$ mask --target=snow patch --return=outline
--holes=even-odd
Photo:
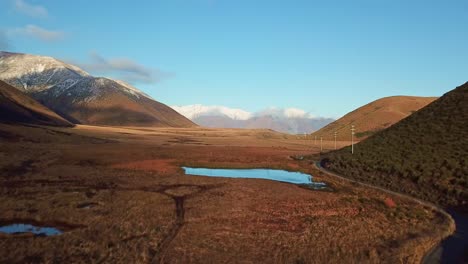
[[[89,74],[75,66],[69,65],[63,62],[50,57],[40,56],[25,54],[1,52],[0,55],[0,79],[5,80],[17,80],[21,83],[28,82],[31,91],[38,91],[44,88],[42,87],[44,83],[50,81],[53,77],[56,79],[67,78],[67,76],[74,76],[74,78],[78,79],[89,76]],[[56,74],[60,76],[55,76]]]
[[[46,67],[46,65],[44,64],[39,64],[31,71],[35,72],[40,73],[44,71]]]

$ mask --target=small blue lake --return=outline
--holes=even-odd
[[[263,169],[215,169],[203,168],[181,167],[185,170],[185,174],[191,175],[204,176],[217,177],[240,178],[267,179],[276,181],[285,182],[296,184],[301,184],[308,185],[317,189],[321,189],[326,188],[326,184],[321,182],[314,182],[311,175],[299,172],[291,172],[283,170]]]
[[[38,235],[52,236],[62,234],[62,231],[52,227],[42,227],[36,226],[29,224],[17,223],[19,224],[13,224],[2,226],[0,226],[0,233],[12,234],[25,233],[32,233]]]

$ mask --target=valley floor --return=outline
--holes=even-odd
[[[27,222],[58,227],[65,231],[62,235],[47,237],[33,236],[29,234],[0,235],[0,263],[40,262],[133,263],[340,263],[386,262],[391,263],[419,263],[425,253],[454,229],[451,223],[445,216],[428,207],[405,198],[368,188],[321,173],[309,161],[293,160],[291,156],[318,153],[320,148],[311,141],[266,130],[135,128],[80,126],[73,128],[60,128],[0,125],[0,223]],[[315,180],[326,182],[334,191],[313,191],[296,185],[265,180],[214,178],[185,175],[180,166],[224,167],[229,168],[275,168],[301,171],[312,174]],[[332,149],[334,143],[326,141],[323,148]],[[338,142],[342,147],[349,142]]]

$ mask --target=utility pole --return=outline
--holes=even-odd
[[[352,147],[352,155],[354,152],[354,139],[355,129],[354,125],[351,125],[351,131]]]
[[[336,145],[337,133],[335,130],[334,135],[334,142],[335,140],[334,144],[334,148],[336,151]]]
[[[320,137],[320,144],[321,152],[323,150],[322,143],[322,137]]]

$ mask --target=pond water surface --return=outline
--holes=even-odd
[[[423,264],[437,264],[468,263],[468,215],[466,214],[456,212],[452,210],[448,210],[448,212],[452,217],[456,224],[456,228],[455,233],[444,240],[429,253],[423,260]]]
[[[268,179],[282,182],[286,182],[296,184],[303,184],[312,186],[317,189],[326,188],[326,184],[321,182],[314,182],[311,175],[299,172],[291,172],[283,170],[263,169],[219,169],[201,168],[183,167],[185,173],[191,175],[206,176],[217,177],[240,178]]]
[[[38,235],[52,236],[62,234],[62,231],[52,227],[44,227],[36,226],[29,224],[19,223],[15,223],[17,224],[13,224],[2,226],[0,226],[0,233],[12,234],[25,233],[32,233]]]

